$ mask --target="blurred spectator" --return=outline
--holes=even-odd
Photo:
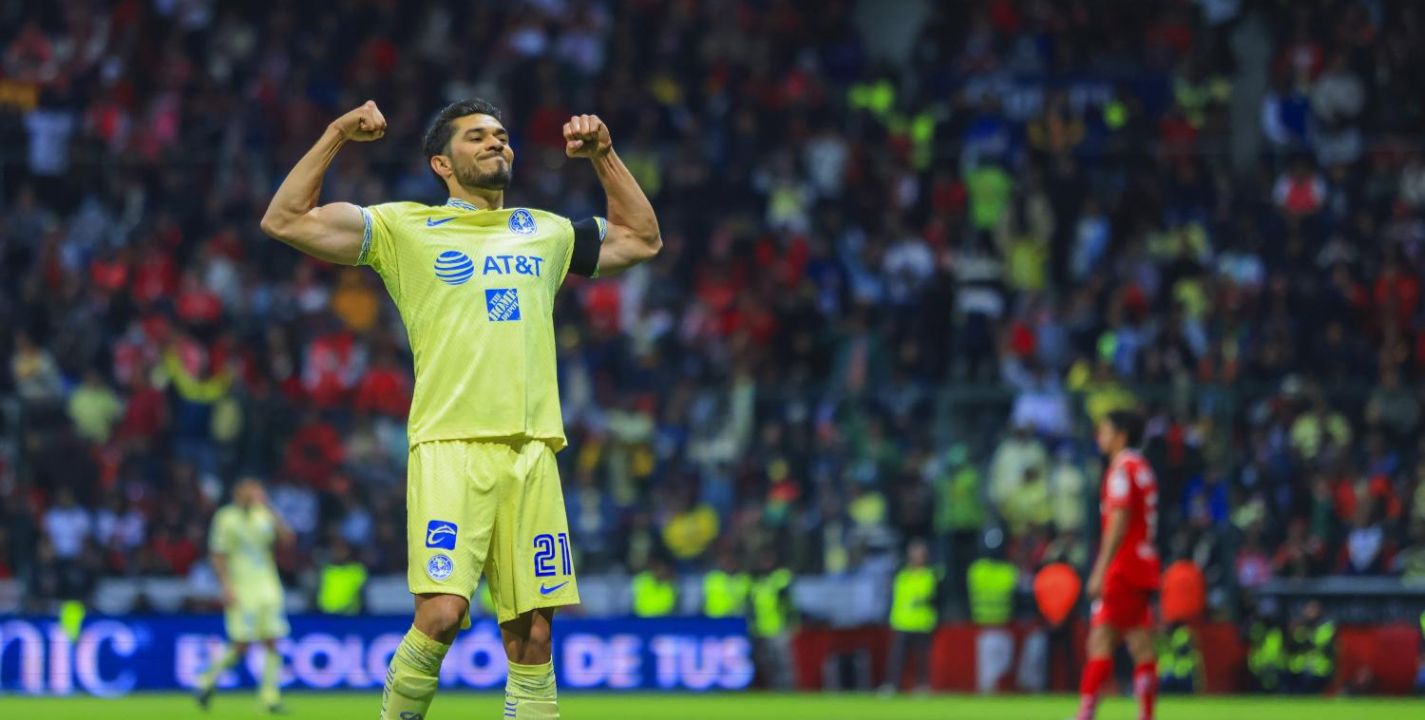
[[[90,513],[78,504],[73,492],[65,487],[57,491],[55,503],[44,515],[44,528],[46,537],[53,549],[54,555],[61,560],[74,560],[78,558],[91,536],[93,529]]]
[[[1001,511],[1011,536],[1022,537],[1033,531],[1047,526],[1053,518],[1053,509],[1048,488],[1040,467],[1028,466],[1024,468],[1023,480],[1009,493],[1002,506]]]
[[[678,561],[696,560],[702,556],[718,534],[719,523],[717,515],[710,506],[703,504],[693,505],[684,498],[679,508],[671,512],[663,524],[662,533],[664,545]]]
[[[1376,514],[1370,505],[1364,503],[1357,508],[1355,522],[1347,535],[1345,546],[1345,572],[1356,575],[1379,574],[1384,571],[1388,560],[1387,542],[1383,526],[1372,518]]]
[[[62,393],[62,380],[54,360],[48,352],[36,344],[27,332],[17,331],[14,338],[14,352],[11,358],[11,371],[17,394],[26,401],[36,402],[55,399]]]
[[[1394,571],[1399,573],[1404,581],[1409,584],[1416,584],[1425,581],[1425,524],[1418,524],[1413,526],[1410,532],[1410,543],[1396,555]]]
[[[138,570],[133,564],[136,554],[143,545],[147,534],[147,520],[135,503],[127,502],[117,495],[112,495],[105,506],[95,513],[94,524],[94,540],[106,554],[106,568],[126,574]]]
[[[1048,473],[1048,456],[1041,442],[1034,437],[1029,426],[1019,425],[1001,441],[995,452],[990,466],[988,496],[995,508],[1003,515],[1007,505],[1027,481],[1043,479]]]
[[[100,445],[108,441],[114,424],[118,420],[124,409],[115,393],[107,385],[97,370],[91,369],[86,371],[83,382],[70,395],[68,403],[68,413],[78,435],[91,442]]]

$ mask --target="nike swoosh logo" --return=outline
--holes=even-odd
[[[558,590],[568,584],[569,584],[569,580],[547,588],[542,582],[539,588],[540,593],[543,595],[547,595]]]
[[[455,219],[455,217],[449,217],[437,220],[432,218],[427,218],[426,223],[427,227],[434,227],[451,221]]]

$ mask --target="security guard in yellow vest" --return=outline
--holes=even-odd
[[[1285,649],[1284,634],[1281,627],[1276,623],[1259,616],[1250,626],[1249,633],[1248,667],[1254,679],[1256,690],[1269,693],[1278,691],[1281,687]]]
[[[916,688],[921,689],[929,688],[930,652],[933,634],[938,622],[937,592],[941,574],[928,566],[928,549],[923,541],[915,540],[907,546],[905,566],[895,575],[889,621],[893,636],[887,675],[881,689],[883,694],[893,693],[899,687],[906,657],[913,654],[917,671]]]
[[[791,619],[790,589],[792,577],[790,570],[778,567],[775,551],[768,550],[763,553],[759,561],[760,572],[751,583],[751,614],[749,628],[753,637],[754,657],[759,675],[768,689],[792,690]]]
[[[744,617],[747,611],[747,602],[751,587],[751,581],[748,575],[740,570],[736,556],[732,551],[726,550],[720,554],[718,568],[704,575],[702,584],[703,596],[703,614],[710,618]]]
[[[367,577],[366,567],[352,558],[349,547],[344,541],[338,540],[332,548],[332,557],[320,568],[317,601],[318,608],[322,613],[354,615],[360,613],[362,606],[362,593]]]
[[[476,605],[478,606],[480,614],[491,617],[497,617],[497,611],[494,605],[490,590],[488,581],[481,581],[477,591]],[[472,613],[476,611],[472,606]]]
[[[1319,694],[1327,689],[1334,675],[1335,667],[1335,623],[1323,617],[1323,610],[1319,602],[1314,600],[1307,603],[1299,621],[1293,625],[1290,638],[1287,666],[1292,692],[1302,694]]]
[[[645,618],[665,617],[674,614],[677,608],[677,590],[672,569],[666,561],[656,558],[650,564],[650,568],[634,576],[631,585],[633,613],[636,617]]]
[[[1158,668],[1160,679],[1160,691],[1164,693],[1191,693],[1203,686],[1201,657],[1192,628],[1186,624],[1176,624],[1162,637],[1158,663]]]
[[[1002,559],[991,557],[981,557],[969,565],[967,581],[970,599],[972,622],[982,626],[1000,626],[1008,624],[1012,617],[1014,591],[1017,581],[1018,571],[1014,565]]]
[[[896,101],[896,90],[894,84],[888,79],[883,77],[872,81],[862,82],[852,85],[848,92],[847,98],[848,104],[853,110],[865,111],[884,121],[888,118],[895,107]]]

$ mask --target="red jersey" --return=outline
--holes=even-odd
[[[1157,588],[1159,584],[1160,564],[1156,546],[1158,492],[1156,478],[1148,462],[1137,451],[1123,450],[1114,457],[1104,476],[1100,501],[1103,535],[1107,534],[1110,512],[1121,508],[1128,511],[1128,526],[1124,538],[1106,571],[1106,577],[1135,588]]]

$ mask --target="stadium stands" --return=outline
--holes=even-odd
[[[1164,485],[1160,546],[1205,568],[1211,612],[1233,618],[1275,580],[1350,575],[1425,577],[1425,447],[1420,441],[1425,332],[1420,283],[1424,242],[1425,13],[1414,2],[909,2],[894,15],[849,0],[681,3],[544,0],[504,3],[335,3],[310,13],[289,2],[66,1],[15,5],[0,28],[0,357],[0,580],[24,585],[0,596],[42,612],[64,597],[166,610],[212,602],[203,530],[227,488],[241,475],[260,476],[301,540],[280,562],[295,594],[309,597],[334,538],[346,539],[377,577],[403,573],[404,410],[412,380],[402,327],[371,272],[317,264],[262,236],[256,222],[282,171],[336,113],[373,97],[391,122],[385,140],[341,154],[324,196],[367,204],[392,199],[443,201],[418,152],[426,119],[444,102],[477,94],[503,105],[517,152],[512,202],[582,217],[598,212],[591,173],[562,159],[559,125],[570,112],[599,112],[660,213],[667,248],[657,262],[616,279],[568,283],[556,312],[569,448],[560,455],[580,573],[624,578],[660,555],[693,577],[729,548],[748,566],[765,550],[813,584],[852,578],[882,588],[905,541],[926,538],[957,589],[946,605],[963,616],[964,568],[982,551],[983,527],[1005,528],[1007,557],[1025,569],[1060,558],[1083,567],[1093,538],[1097,471],[1087,421],[1119,405],[1140,404],[1151,416],[1148,450]],[[804,590],[805,613],[838,613]]]

